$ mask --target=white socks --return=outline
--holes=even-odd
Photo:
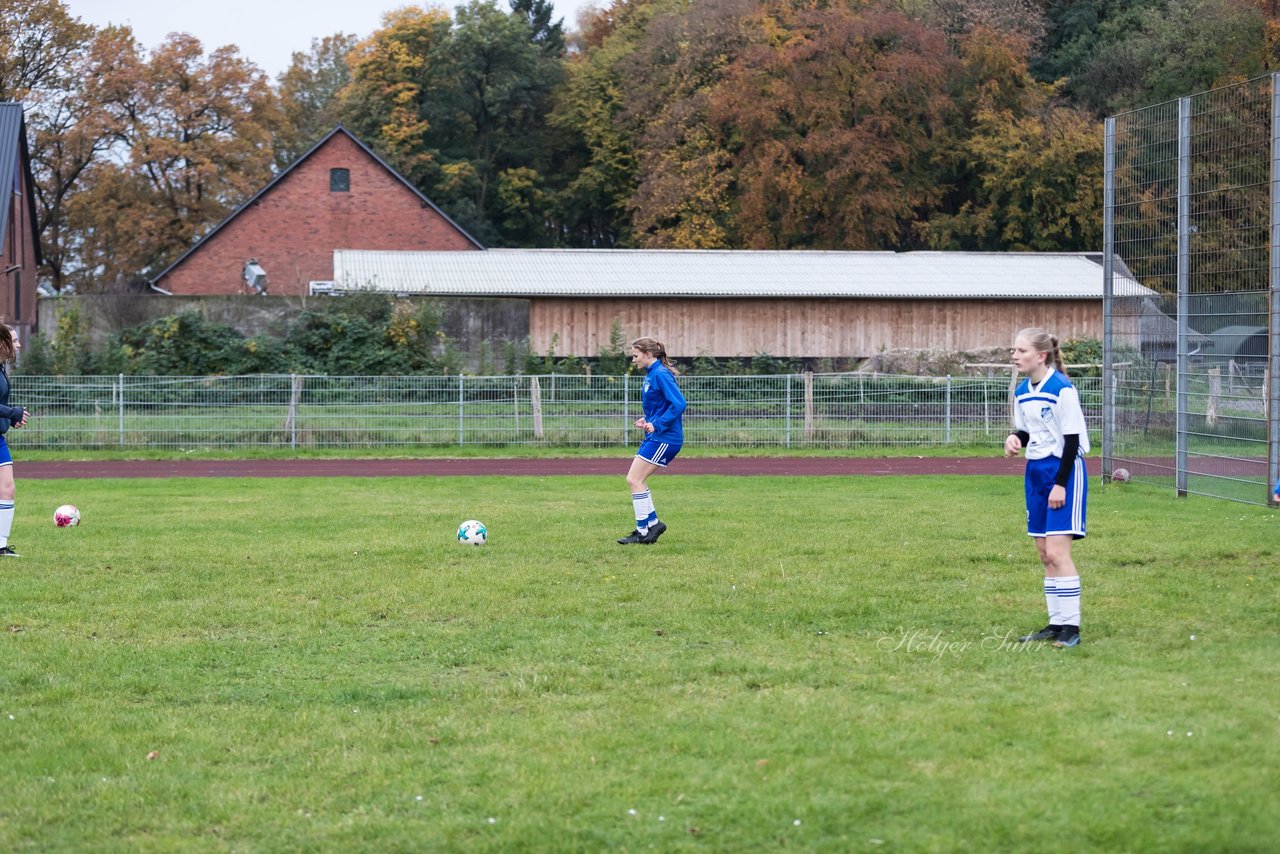
[[[14,500],[0,500],[0,548],[7,546],[10,533],[14,517]]]
[[[1045,576],[1044,581],[1044,592],[1048,614],[1048,621],[1049,625],[1054,626],[1062,625],[1060,612],[1058,607],[1057,592],[1057,578],[1052,576]]]
[[[1081,591],[1080,576],[1056,577],[1056,601],[1057,617],[1056,624],[1075,627],[1079,628],[1081,616]]]
[[[631,497],[633,502],[634,513],[636,520],[636,530],[641,534],[647,534],[650,525],[658,520],[649,489],[639,493],[632,493]]]
[[[1058,577],[1046,576],[1044,580],[1044,589],[1050,625],[1079,627],[1081,608],[1080,598],[1081,594],[1080,576],[1076,575]]]

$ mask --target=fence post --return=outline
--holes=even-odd
[[[1209,383],[1209,392],[1206,407],[1205,423],[1210,429],[1216,427],[1219,419],[1219,411],[1222,392],[1221,376],[1222,372],[1220,367],[1214,367],[1208,371]]]
[[[787,374],[785,401],[784,424],[784,446],[790,449],[791,445],[790,433],[791,435],[791,382],[793,375]]]
[[[532,376],[530,379],[530,392],[533,427],[533,434],[536,439],[543,439],[543,425],[541,403],[540,383],[538,377]]]
[[[630,433],[631,423],[629,416],[629,373],[623,375],[624,384],[623,389],[624,393],[623,408],[623,436],[622,441],[624,445],[627,444]]]
[[[123,447],[125,443],[124,435],[125,409],[124,374],[120,373],[118,376],[119,390],[118,399],[119,403],[118,414],[118,442],[119,446]]]
[[[944,444],[951,445],[952,400],[952,377],[947,374],[946,381],[946,387],[945,399],[946,403],[945,418],[945,440]]]
[[[296,449],[297,445],[297,412],[302,386],[301,377],[296,374],[290,374],[290,395],[286,423],[286,428],[290,436],[290,447]]]
[[[1271,190],[1269,300],[1270,315],[1269,326],[1268,366],[1264,372],[1265,382],[1264,396],[1268,435],[1268,473],[1266,487],[1269,500],[1275,487],[1280,481],[1280,74],[1273,74],[1271,78],[1272,87],[1271,108],[1271,165],[1270,172]]]
[[[1112,471],[1116,428],[1116,377],[1114,369],[1114,268],[1115,246],[1115,173],[1116,117],[1105,118],[1104,127],[1103,243],[1103,337],[1102,395],[1103,402],[1102,446],[1101,450],[1103,475],[1109,479]]]
[[[1176,275],[1178,308],[1177,313],[1177,362],[1175,466],[1176,495],[1186,497],[1189,488],[1188,467],[1189,445],[1189,392],[1190,370],[1189,344],[1190,282],[1190,262],[1191,130],[1191,98],[1183,97],[1178,100],[1177,230],[1177,252]]]
[[[806,444],[812,442],[814,429],[813,371],[805,371],[803,375],[804,391],[804,432]]]
[[[981,386],[983,391],[984,434],[984,438],[989,437],[991,432],[990,415],[989,390],[990,383],[984,381]]]
[[[458,443],[460,447],[465,444],[464,437],[464,378],[462,374],[458,374],[458,380],[459,384],[458,397]]]

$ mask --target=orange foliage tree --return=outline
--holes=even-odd
[[[732,66],[712,97],[711,117],[733,146],[737,244],[753,248],[792,248],[875,249],[901,246],[909,237],[913,216],[935,204],[941,195],[930,167],[934,139],[955,107],[946,88],[953,63],[942,34],[908,18],[887,4],[846,3],[819,7],[783,2],[767,4],[753,21],[757,40]]]
[[[96,62],[104,74],[88,86],[88,96],[106,110],[116,123],[109,155],[86,169],[70,218],[83,239],[79,248],[83,264],[102,283],[157,273],[271,178],[273,132],[278,123],[278,105],[264,75],[232,47],[218,48],[206,57],[198,39],[175,32],[146,59],[126,29],[115,38],[96,43]]]

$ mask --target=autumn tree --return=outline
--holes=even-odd
[[[100,282],[140,275],[154,275],[270,179],[272,160],[271,136],[278,122],[278,106],[264,75],[230,46],[214,50],[206,57],[197,38],[175,32],[148,59],[141,56],[133,39],[119,39],[101,46],[106,53],[98,58],[104,75],[89,86],[89,96],[107,110],[117,124],[110,154],[84,173],[85,190],[76,197],[70,224],[80,231],[82,263]]]
[[[945,191],[939,204],[916,223],[915,234],[928,248],[953,250],[1080,251],[1101,247],[1102,125],[1084,112],[1063,102],[1056,87],[1034,81],[1028,68],[1029,43],[1017,34],[976,28],[957,39],[960,63],[951,79],[956,114],[937,140],[936,177]]]
[[[92,28],[72,18],[64,5],[58,0],[0,0],[0,100],[20,102],[32,96],[65,90],[72,84],[71,67],[76,56],[81,53],[92,34]]]
[[[1016,38],[1029,44],[1033,44],[1046,36],[1048,27],[1044,7],[1049,6],[1059,7],[1081,5],[1076,3],[1046,3],[1041,0],[901,0],[899,5],[907,16],[920,21],[931,28],[942,31],[953,42],[978,29],[997,32]]]
[[[554,195],[555,239],[570,246],[604,248],[630,244],[630,215],[628,207],[637,171],[635,153],[635,122],[623,123],[622,116],[627,108],[625,59],[633,54],[644,35],[643,26],[633,21],[620,25],[609,11],[591,10],[587,14],[591,39],[586,50],[570,58],[566,66],[566,82],[558,89],[550,124],[562,133],[560,185]]]
[[[343,121],[341,95],[352,79],[348,59],[358,42],[357,36],[341,33],[312,40],[310,53],[293,52],[290,67],[280,75],[278,89],[282,114],[282,125],[275,137],[276,166],[284,169],[306,152],[326,134]]]
[[[712,117],[714,93],[724,80],[727,68],[750,41],[746,20],[754,5],[750,0],[707,0],[687,8],[669,2],[633,8],[624,27],[644,26],[633,52],[619,60],[619,74],[626,105],[617,118],[635,140],[636,187],[629,201],[635,244],[653,248],[727,248],[733,246],[733,154],[723,126]]]
[[[890,5],[851,3],[815,8],[767,4],[755,26],[764,37],[742,54],[714,95],[712,118],[734,142],[737,245],[754,248],[801,248],[866,249],[903,247],[909,240],[914,217],[937,202],[940,192],[931,167],[933,137],[943,126],[952,107],[946,87],[952,63],[942,34],[904,16]]]
[[[438,48],[448,40],[451,20],[445,11],[409,6],[383,15],[382,27],[356,45],[348,55],[351,82],[342,90],[340,112],[356,134],[371,142],[408,178],[421,186],[430,186],[439,176],[438,157],[427,135],[431,125],[427,117],[428,105],[439,82],[438,62],[443,58]]]
[[[30,143],[37,220],[36,229],[50,286],[60,291],[80,267],[76,254],[77,236],[68,224],[69,210],[85,171],[107,151],[114,133],[115,120],[86,94],[85,83],[105,73],[95,58],[100,52],[93,43],[121,38],[122,31],[110,29],[99,32],[71,17],[64,5],[56,0],[0,0],[0,99],[23,103]]]

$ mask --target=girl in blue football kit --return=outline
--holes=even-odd
[[[1014,429],[1003,444],[1006,458],[1026,449],[1025,490],[1028,534],[1034,538],[1045,572],[1044,588],[1050,623],[1039,631],[1022,637],[1021,641],[1052,640],[1057,647],[1074,647],[1080,643],[1080,579],[1070,551],[1074,540],[1085,537],[1087,476],[1082,456],[1091,449],[1078,393],[1063,371],[1058,339],[1037,328],[1028,328],[1017,334],[1012,353],[1015,366],[1026,377],[1015,390]]]
[[[0,323],[0,557],[19,557],[18,553],[8,543],[14,516],[15,496],[15,482],[11,455],[4,435],[10,427],[22,427],[27,422],[28,414],[24,408],[9,405],[10,386],[4,366],[14,360],[21,345],[12,329]]]
[[[681,417],[686,407],[686,401],[675,381],[675,372],[670,362],[664,345],[652,338],[642,337],[632,343],[632,360],[634,365],[645,372],[641,401],[644,415],[634,425],[645,432],[645,437],[634,458],[627,476],[636,520],[635,530],[616,541],[620,544],[654,544],[668,527],[659,520],[646,482],[648,477],[670,463],[680,451],[683,441]]]

